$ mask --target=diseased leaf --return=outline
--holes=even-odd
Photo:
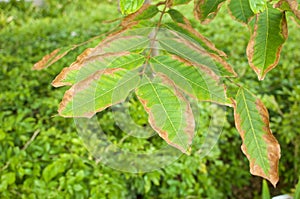
[[[250,7],[249,0],[230,0],[229,4],[228,5],[229,10],[231,14],[236,20],[245,24],[247,24],[249,20],[254,14]]]
[[[300,12],[298,2],[295,0],[283,0],[287,2],[291,10],[294,14],[296,17],[296,18],[300,20]]]
[[[194,14],[196,18],[200,21],[205,24],[210,22],[216,15],[220,8],[222,4],[225,0],[195,0],[194,7]]]
[[[84,59],[79,59],[69,67],[63,69],[59,75],[55,79],[51,84],[56,87],[68,85],[72,85],[85,79],[96,72],[100,70],[112,68],[123,68],[129,70],[140,67],[144,63],[145,59],[143,55],[127,52],[119,52],[115,53],[109,53],[93,56],[89,56]]]
[[[249,3],[251,8],[255,15],[256,14],[257,14],[266,10],[267,8],[267,1],[265,0],[249,0]]]
[[[138,71],[130,71],[123,69],[117,68],[119,69],[108,69],[100,70],[92,75],[86,79],[72,86],[65,94],[59,108],[59,114],[64,117],[86,117],[91,118],[94,114],[103,110],[113,105],[124,101],[132,90],[135,89],[138,84],[140,79]]]
[[[167,23],[163,25],[168,29],[173,30],[182,34],[183,35],[192,39],[202,47],[209,52],[215,53],[216,54],[222,57],[227,57],[227,55],[222,51],[216,48],[214,44],[205,37],[202,35],[191,26],[190,23],[186,24],[174,23]],[[185,22],[187,20],[186,18]]]
[[[224,85],[219,85],[219,78],[208,68],[204,66],[199,67],[195,66],[188,62],[178,57],[173,55],[174,56],[159,56],[151,58],[150,62],[152,67],[154,71],[159,72],[164,74],[175,83],[178,87],[191,96],[196,99],[202,101],[208,101],[215,102],[221,104],[229,104],[225,95]]]
[[[263,80],[267,72],[273,69],[278,64],[280,56],[281,48],[287,37],[287,26],[286,22],[285,13],[271,7],[268,7],[265,11],[257,15],[255,21],[254,27],[249,43],[247,47],[247,54],[249,63],[251,67],[256,73],[259,79]]]
[[[120,0],[119,2],[121,12],[123,13],[121,14],[127,15],[133,13],[137,11],[143,6],[144,0]]]
[[[101,69],[108,68],[125,68],[129,69],[140,66],[143,61],[143,56],[134,53],[130,53],[130,51],[136,52],[140,52],[149,47],[150,41],[148,35],[152,29],[150,28],[144,28],[137,30],[133,30],[123,31],[117,34],[114,34],[102,41],[94,48],[86,49],[83,53],[78,56],[76,61],[69,66],[68,68],[64,68],[61,72],[55,79],[51,84],[56,87],[67,85],[71,85],[78,81],[83,79],[90,75],[94,72]],[[121,59],[125,63],[117,63],[112,61],[116,60],[117,61]],[[78,71],[80,71],[80,76],[78,76]],[[124,58],[117,58],[122,57]]]
[[[169,144],[175,147],[185,153],[191,144],[194,133],[195,123],[192,110],[188,102],[183,95],[183,94],[178,91],[172,81],[165,76],[161,74],[157,74],[155,82],[148,80],[143,84],[137,88],[136,93],[138,98],[144,107],[149,116],[148,120],[153,129]]]
[[[250,163],[250,170],[251,174],[260,176],[267,179],[275,186],[279,179],[278,170],[278,166],[280,155],[280,147],[276,139],[273,135],[270,129],[269,124],[269,117],[268,112],[263,103],[247,90],[241,87],[237,94],[236,99],[236,103],[233,99],[235,122],[236,126],[240,134],[243,141],[242,148],[241,146],[243,152],[247,157]]]
[[[191,62],[196,65],[201,66],[205,66],[209,68],[215,72],[219,76],[236,76],[236,74],[231,66],[223,59],[219,56],[213,53],[207,51],[197,42],[193,40],[193,39],[174,31],[162,31],[157,35],[157,39],[162,49],[165,49],[169,53],[177,55]]]
[[[50,63],[54,61],[52,60],[58,59],[56,58],[58,53],[59,53],[60,49],[56,49],[49,54],[45,55],[42,59],[43,60],[41,60],[35,64],[34,65],[32,69],[35,70],[40,70],[46,68],[50,65],[52,64]]]

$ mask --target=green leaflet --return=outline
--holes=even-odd
[[[59,114],[64,117],[92,117],[96,113],[102,111],[108,107],[121,102],[125,100],[131,91],[136,88],[139,83],[139,73],[136,71],[130,71],[123,69],[117,68],[119,69],[107,69],[101,70],[95,73],[88,78],[72,86],[65,94],[59,108]]]
[[[265,0],[249,0],[249,3],[251,8],[255,15],[256,14],[257,14],[266,10],[264,9],[267,9],[267,1]]]
[[[251,67],[256,73],[259,79],[263,80],[267,72],[273,69],[278,64],[281,50],[282,46],[285,41],[287,37],[287,26],[285,17],[284,13],[278,10],[271,7],[268,7],[265,11],[257,15],[256,19],[250,40],[247,49],[247,54],[249,63]]]
[[[120,9],[122,13],[122,14],[127,15],[128,15],[137,11],[141,8],[144,2],[144,0],[120,0]]]
[[[252,11],[248,0],[230,0],[229,5],[228,3],[228,7],[229,9],[231,14],[236,20],[241,22],[247,24],[250,18],[255,15],[254,14],[253,11]]]
[[[121,52],[119,53],[110,53],[97,56],[92,56],[83,61],[77,62],[69,67],[64,69],[56,78],[53,82],[53,86],[72,85],[85,79],[96,72],[100,70],[111,68],[123,68],[128,70],[136,68],[142,66],[145,60],[145,57],[139,54],[132,53],[126,52]]]
[[[186,22],[185,18],[182,13],[181,13],[178,11],[174,9],[170,9],[169,11],[168,9],[168,14],[170,15],[174,22],[175,21],[176,23],[180,23],[185,24]]]
[[[215,54],[209,52],[201,46],[195,41],[193,39],[175,32],[167,32],[165,33],[163,32],[157,36],[160,46],[164,49],[169,53],[177,55],[197,65],[203,65],[209,68],[215,72],[219,76],[235,76],[235,73],[231,66],[224,60],[220,57]]]
[[[151,58],[150,62],[152,67],[154,71],[162,73],[166,75],[180,88],[185,92],[198,100],[203,101],[210,101],[215,102],[221,104],[228,104],[227,99],[225,95],[224,85],[219,85],[219,81],[217,76],[211,71],[207,68],[203,67],[199,67],[193,66],[188,63],[179,62],[179,58],[173,56],[159,56]]]
[[[220,8],[222,4],[220,4],[226,0],[195,0],[194,11],[194,13],[195,17],[203,23],[207,23],[215,17]]]
[[[193,42],[195,42],[209,52],[216,54],[223,57],[226,57],[226,54],[222,51],[216,48],[215,45],[202,35],[191,27],[190,25],[174,23],[165,23],[167,24],[163,24],[166,28],[180,33],[182,35],[187,38],[189,38],[193,40]]]
[[[192,111],[190,106],[188,102],[185,98],[174,86],[172,82],[168,78],[161,74],[157,74],[155,80],[151,81],[147,79],[142,85],[137,88],[136,93],[137,96],[140,101],[149,115],[148,119],[150,124],[155,131],[169,144],[177,148],[183,152],[186,152],[190,145],[194,134],[195,123]]]
[[[233,101],[234,106],[234,110],[235,120],[236,126],[241,136],[243,141],[242,148],[243,153],[246,155],[250,163],[250,172],[254,175],[262,176],[267,179],[275,186],[279,179],[278,174],[278,164],[280,156],[280,147],[276,139],[273,135],[269,127],[269,116],[267,110],[260,100],[247,90],[243,88],[240,88],[237,94],[236,98],[236,102]]]

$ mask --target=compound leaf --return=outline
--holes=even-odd
[[[287,37],[287,26],[286,22],[285,13],[271,7],[268,7],[265,11],[256,15],[254,27],[250,40],[248,44],[247,51],[248,60],[251,67],[257,74],[259,79],[263,80],[267,72],[273,69],[278,64],[280,56],[281,48]]]
[[[61,116],[66,117],[92,117],[94,114],[103,110],[110,106],[124,101],[132,90],[135,89],[138,84],[140,79],[138,71],[129,71],[125,69],[116,68],[118,69],[108,69],[100,70],[92,75],[86,79],[75,84],[66,92],[61,103],[58,111]]]
[[[154,81],[147,80],[147,81],[137,88],[136,93],[137,97],[144,107],[149,116],[148,120],[153,129],[169,144],[175,147],[183,152],[186,152],[190,145],[194,134],[195,123],[192,111],[190,105],[183,95],[183,94],[178,91],[171,80],[170,80],[165,76],[161,74],[157,74]]]
[[[258,99],[250,92],[244,88],[240,88],[237,94],[236,99],[236,103],[233,99],[234,109],[235,123],[243,141],[242,148],[241,146],[243,152],[247,157],[250,163],[250,171],[253,175],[257,175],[263,177],[267,179],[275,186],[279,179],[278,170],[278,164],[280,156],[280,147],[276,139],[273,135],[269,127],[269,117],[268,112],[262,102]]]

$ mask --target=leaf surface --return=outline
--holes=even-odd
[[[169,53],[177,55],[191,62],[196,65],[202,66],[206,66],[212,70],[219,76],[236,76],[236,74],[232,67],[222,58],[214,53],[210,53],[195,41],[191,38],[176,32],[168,31],[167,33],[163,32],[157,36],[158,41],[161,47]]]
[[[117,68],[119,69],[108,69],[100,70],[92,75],[86,79],[72,86],[65,94],[59,108],[59,114],[64,117],[86,117],[90,118],[96,113],[101,111],[113,105],[124,101],[132,90],[136,88],[139,83],[140,78],[137,71],[130,71],[123,69]]]
[[[247,90],[241,87],[237,94],[236,99],[236,103],[233,99],[234,109],[235,123],[243,141],[242,148],[241,146],[243,152],[247,157],[250,163],[250,170],[251,174],[260,176],[267,179],[275,186],[279,179],[278,170],[278,166],[280,155],[280,147],[276,139],[273,135],[269,127],[269,117],[268,112],[263,103]]]
[[[103,69],[116,68],[122,68],[130,70],[142,66],[143,62],[145,61],[145,57],[141,55],[133,53],[127,52],[122,52],[118,53],[109,53],[98,55],[93,56],[89,56],[83,59],[79,59],[68,68],[64,68],[61,72],[55,79],[51,84],[56,87],[61,86],[68,85],[72,85],[85,79],[96,72]]]
[[[216,48],[214,44],[208,39],[201,34],[192,27],[190,23],[186,24],[178,23],[178,20],[177,21],[175,20],[176,23],[167,23],[163,25],[168,29],[173,30],[180,33],[180,34],[190,38],[201,46],[209,52],[214,53],[222,57],[227,57],[227,55],[222,51]],[[184,20],[185,22],[188,21],[186,18]]]
[[[180,150],[185,153],[191,144],[194,132],[195,123],[192,110],[188,102],[185,98],[182,93],[177,90],[172,81],[171,81],[165,76],[161,74],[157,74],[156,81],[152,81],[148,80],[143,84],[137,88],[136,93],[137,97],[144,107],[146,111],[149,115],[148,120],[153,129],[169,144]]]
[[[254,14],[250,7],[249,0],[230,0],[229,4],[228,5],[229,10],[231,14],[236,20],[245,24],[247,24],[249,20]]]
[[[267,1],[265,0],[249,0],[249,3],[252,10],[255,14],[257,14],[266,10],[267,8]]]
[[[268,7],[265,11],[261,13],[256,15],[254,27],[250,40],[247,47],[247,54],[249,63],[251,67],[256,73],[259,79],[263,80],[267,72],[273,69],[278,64],[283,43],[284,43],[287,37],[287,27],[285,15],[284,13],[278,10],[271,7]]]
[[[203,23],[209,23],[216,15],[220,8],[222,4],[225,0],[195,0],[194,7],[194,14],[197,19]]]
[[[120,9],[122,13],[122,14],[127,15],[133,13],[137,11],[143,6],[144,0],[122,0],[118,1],[120,2]]]
[[[190,63],[176,56],[159,56],[151,58],[150,62],[152,67],[154,71],[162,73],[166,75],[170,79],[181,89],[191,96],[198,100],[203,101],[208,101],[215,102],[221,104],[229,104],[225,95],[224,85],[219,85],[219,80],[217,76],[210,69],[203,66],[199,67],[194,66]]]

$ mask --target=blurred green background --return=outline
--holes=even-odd
[[[119,172],[96,162],[86,149],[77,134],[73,120],[57,117],[57,108],[66,88],[55,89],[50,84],[59,71],[74,61],[77,55],[87,47],[95,46],[100,40],[96,40],[76,50],[49,68],[42,71],[31,71],[33,64],[56,48],[80,43],[110,30],[117,25],[118,21],[109,23],[103,22],[120,17],[116,1],[68,0],[54,1],[46,0],[43,7],[35,7],[31,3],[22,1],[0,2],[0,174],[0,198],[142,198],[261,198],[261,178],[251,176],[247,160],[240,150],[241,140],[235,128],[231,109],[227,109],[227,118],[220,139],[211,152],[203,158],[199,154],[202,135],[200,128],[193,144],[190,156],[184,155],[170,166],[153,172],[137,174]],[[271,129],[281,144],[280,181],[276,189],[269,186],[272,195],[287,193],[293,193],[300,173],[300,65],[299,26],[289,19],[289,38],[284,47],[279,65],[267,75],[264,81],[259,82],[247,63],[245,51],[249,35],[248,28],[232,20],[224,7],[213,22],[204,26],[193,20],[193,25],[216,44],[216,46],[228,54],[228,59],[240,76],[239,81],[261,97],[269,110],[271,119]],[[108,110],[100,115],[106,133],[111,140],[116,140],[121,133],[115,124],[111,114]],[[137,118],[141,124],[147,122],[147,117],[136,102],[131,101],[132,118]],[[145,145],[156,147],[153,139],[126,143],[130,149],[143,149]],[[206,129],[211,119],[210,111],[201,108],[201,125]],[[192,17],[192,10],[183,6],[182,10]]]

